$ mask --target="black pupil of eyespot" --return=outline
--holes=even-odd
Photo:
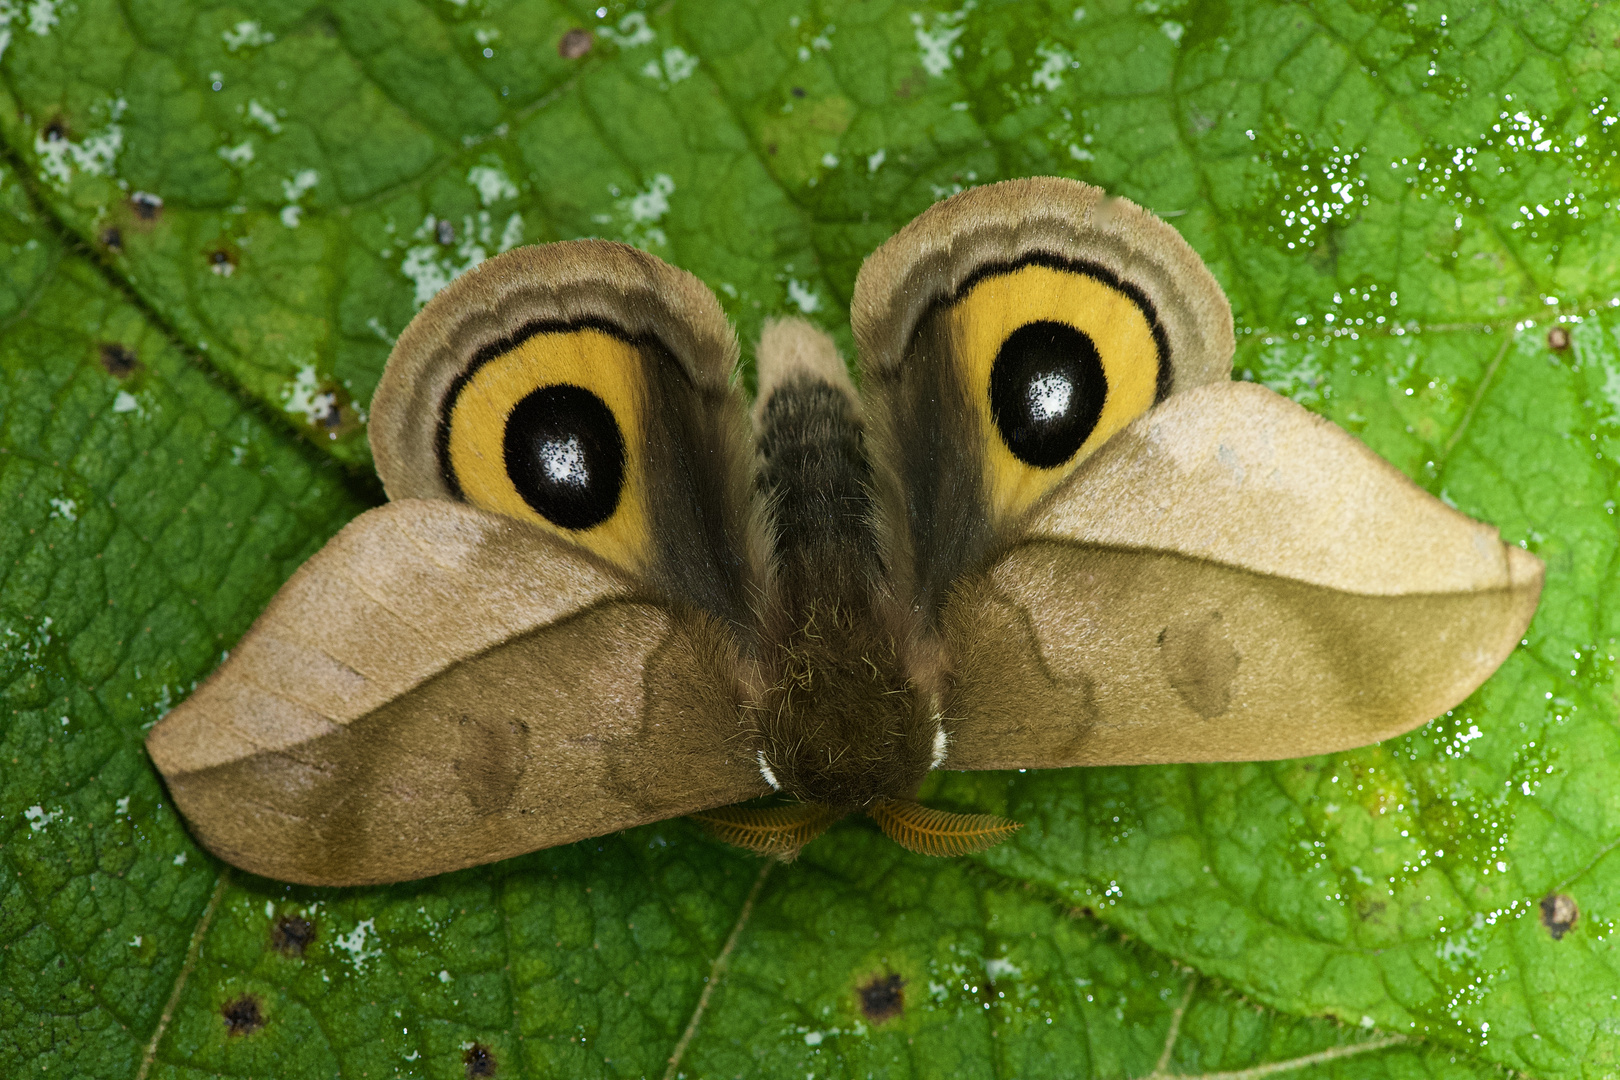
[[[588,529],[609,519],[617,507],[624,484],[625,443],[612,411],[596,394],[577,386],[563,384],[543,387],[526,395],[508,415],[504,435],[505,468],[520,495],[535,511],[561,528]]]
[[[1093,431],[1102,411],[1107,392],[1106,378],[1097,349],[1089,336],[1068,324],[1042,320],[1019,327],[1002,343],[990,375],[990,399],[993,418],[1010,451],[1021,461],[1038,468],[1053,468],[1070,460]]]

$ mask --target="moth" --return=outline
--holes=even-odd
[[[1407,731],[1463,700],[1518,644],[1538,601],[1544,568],[1534,556],[1427,494],[1346,432],[1259,385],[1232,380],[1233,320],[1219,284],[1175,230],[1141,208],[1082,183],[1046,177],[979,186],[932,206],[864,261],[851,300],[859,390],[827,335],[798,319],[767,324],[757,350],[757,395],[750,406],[739,383],[739,343],[714,295],[693,276],[631,247],[591,239],[518,249],[483,263],[428,302],[396,343],[373,401],[369,439],[390,503],[358,516],[292,577],[218,671],[152,730],[146,746],[199,840],[225,861],[272,878],[316,885],[416,879],[681,815],[696,815],[732,843],[787,858],[845,813],[863,811],[909,849],[947,855],[994,844],[1016,823],[924,807],[913,800],[929,771],[1278,759],[1353,748]]]

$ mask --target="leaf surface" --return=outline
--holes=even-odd
[[[1620,1065],[1620,984],[1611,944],[1620,892],[1614,509],[1620,412],[1614,9],[1575,2],[1478,8],[1277,2],[672,4],[648,9],[470,1],[220,6],[0,1],[0,500],[0,682],[0,1073],[100,1075],[663,1075],[677,1053],[680,1075],[1189,1076],[1279,1062],[1331,1076],[1610,1076]],[[379,494],[366,461],[364,413],[392,340],[437,287],[505,246],[588,235],[628,240],[698,274],[715,289],[749,347],[767,315],[807,313],[849,346],[846,303],[862,257],[933,200],[971,184],[1032,173],[1078,176],[1160,212],[1193,242],[1232,297],[1240,371],[1344,425],[1434,493],[1548,561],[1546,594],[1522,649],[1468,702],[1411,735],[1356,752],[1281,763],[939,776],[922,797],[955,812],[1004,814],[1028,826],[997,849],[952,862],[907,855],[852,818],[770,874],[681,821],[389,890],[298,890],[226,870],[191,843],[139,745],[146,726],[209,672],[298,563]],[[592,34],[582,56],[558,48],[573,28]]]

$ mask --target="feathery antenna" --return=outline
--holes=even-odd
[[[736,806],[723,807],[688,815],[720,839],[733,845],[787,862],[796,858],[802,848],[848,812],[818,804],[798,803],[788,805],[757,808]]]
[[[928,856],[949,857],[985,850],[1000,843],[1022,827],[1021,823],[989,814],[960,814],[933,809],[911,801],[882,800],[865,808],[887,836],[910,851]]]

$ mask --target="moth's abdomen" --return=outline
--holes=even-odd
[[[911,637],[909,615],[891,589],[873,516],[871,478],[861,410],[850,379],[830,340],[804,322],[782,321],[768,328],[760,352],[760,395],[755,409],[759,481],[770,506],[773,573],[765,620],[763,659],[768,687],[752,711],[759,739],[761,774],[777,788],[806,801],[848,808],[913,794],[932,763],[939,724],[928,679],[919,683],[906,660]]]

